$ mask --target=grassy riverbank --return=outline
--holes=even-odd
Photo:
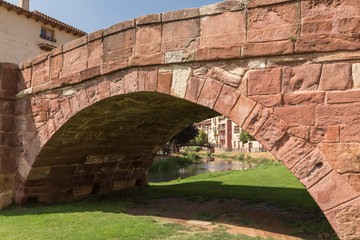
[[[297,212],[305,213],[310,216],[307,220],[285,219],[283,224],[288,226],[292,229],[291,234],[304,234],[308,232],[316,236],[321,235],[333,235],[331,228],[313,200],[304,188],[286,168],[279,164],[263,164],[254,169],[243,171],[233,171],[203,174],[185,179],[168,183],[154,183],[138,190],[108,194],[104,196],[98,195],[70,203],[62,203],[45,206],[39,204],[29,205],[25,207],[13,206],[0,212],[0,239],[242,239],[246,240],[263,239],[231,234],[226,232],[227,228],[221,225],[212,231],[196,230],[190,227],[177,224],[162,219],[140,216],[133,216],[126,214],[133,207],[136,202],[148,201],[155,202],[163,198],[184,198],[191,202],[203,204],[208,203],[214,204],[236,200],[244,203],[238,207],[260,203],[277,208]],[[224,216],[207,211],[202,213],[200,209],[194,209],[195,218],[212,217],[212,221],[217,221]],[[235,221],[242,226],[250,225],[256,229],[256,221],[250,218],[246,219],[233,215]],[[305,238],[308,239],[334,239],[330,238]],[[150,213],[155,211],[149,209],[149,215],[159,215]],[[171,209],[162,209],[167,213]],[[229,219],[231,214],[227,214]]]

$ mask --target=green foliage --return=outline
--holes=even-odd
[[[240,141],[245,144],[251,141],[254,141],[255,140],[249,133],[244,130],[241,130],[241,132],[239,138]]]
[[[296,42],[298,37],[299,36],[290,36],[289,39],[290,40],[294,42]]]
[[[208,137],[205,131],[201,130],[200,130],[197,136],[193,139],[191,139],[189,143],[193,144],[197,144],[201,145],[208,144]]]
[[[188,155],[186,156],[177,156],[163,159],[157,160],[156,159],[148,169],[149,172],[156,172],[163,171],[171,169],[176,169],[192,164],[193,162],[192,158],[193,156]]]

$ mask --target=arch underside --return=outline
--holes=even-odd
[[[213,110],[184,100],[160,93],[148,92],[139,92],[107,98],[82,110],[65,123],[41,149],[24,184],[24,194],[20,202],[25,202],[29,199],[45,202],[70,199],[93,193],[103,193],[135,186],[140,186],[147,182],[146,170],[150,166],[157,151],[177,133],[191,124],[220,114]]]

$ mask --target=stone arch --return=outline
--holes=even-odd
[[[21,203],[26,193],[26,183],[42,149],[55,133],[76,115],[107,99],[144,92],[157,95],[161,93],[179,100],[192,102],[227,116],[249,132],[286,165],[306,187],[325,214],[341,239],[358,239],[360,222],[359,173],[359,116],[360,47],[357,24],[360,13],[360,2],[353,0],[325,1],[305,0],[270,0],[266,1],[227,1],[197,9],[190,9],[141,17],[114,25],[104,30],[97,31],[19,65],[19,80],[15,110],[16,117],[15,126],[18,141],[14,144],[17,167],[15,193],[17,202]],[[46,175],[48,168],[37,172]],[[38,187],[39,191],[47,191],[47,187]]]

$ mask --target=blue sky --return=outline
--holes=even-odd
[[[101,0],[103,1],[94,0],[30,0],[30,11],[37,10],[41,12],[82,30],[89,33],[99,29],[106,28],[116,23],[134,18],[140,16],[155,13],[161,13],[180,9],[198,7],[223,1],[225,0]],[[18,0],[6,0],[9,2],[16,5],[18,4]]]

